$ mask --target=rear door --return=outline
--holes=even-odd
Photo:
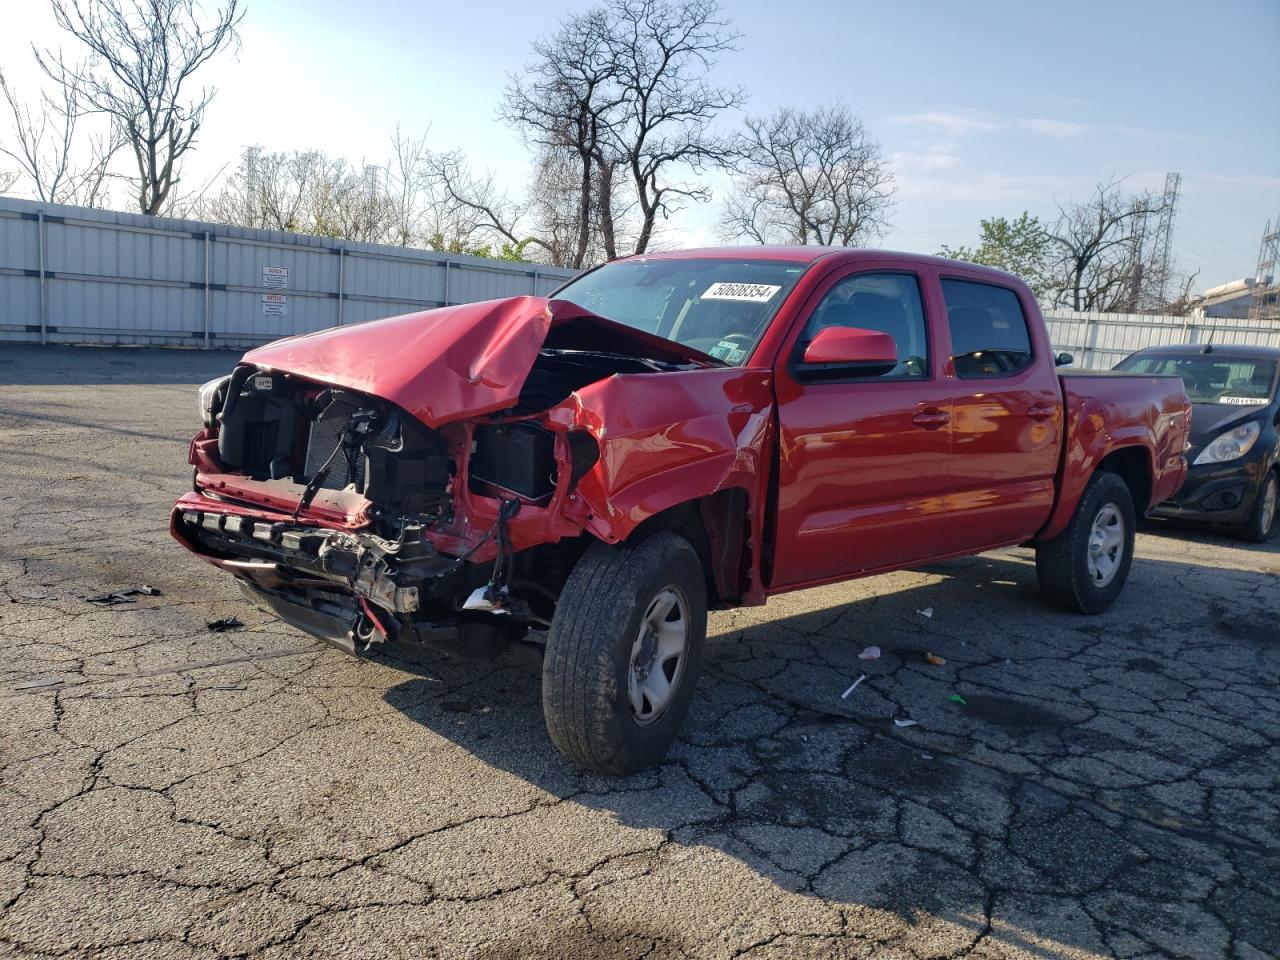
[[[777,590],[841,578],[930,557],[938,550],[937,518],[946,488],[950,384],[941,379],[941,357],[926,309],[925,281],[919,273],[888,262],[881,270],[872,262],[836,275],[819,288],[801,313],[797,332],[783,350],[776,367],[779,428],[778,500],[771,588]],[[802,352],[818,331],[829,326],[858,327],[890,333],[898,348],[898,366],[881,376],[869,377],[806,369]]]
[[[948,373],[952,383],[951,414],[950,488],[940,530],[942,553],[954,553],[1030,538],[1048,519],[1053,503],[1055,476],[1060,455],[1063,408],[1061,390],[1052,354],[1034,302],[1019,288],[975,279],[943,276],[939,279],[951,346]]]

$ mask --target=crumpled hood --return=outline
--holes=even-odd
[[[1191,437],[1192,446],[1198,448],[1206,444],[1230,427],[1244,420],[1254,418],[1264,409],[1266,405],[1240,405],[1193,403],[1192,408]]]
[[[242,362],[290,373],[321,383],[374,395],[394,403],[434,428],[442,423],[492,412],[514,405],[539,352],[554,327],[557,347],[598,350],[675,362],[716,362],[701,352],[594,315],[569,301],[523,296],[428,310],[284,339],[247,352]]]

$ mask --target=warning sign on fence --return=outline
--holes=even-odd
[[[282,289],[288,287],[288,267],[282,266],[262,266],[262,287]]]
[[[287,296],[278,294],[262,294],[262,316],[283,317],[287,315]]]

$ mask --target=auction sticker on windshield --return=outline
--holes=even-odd
[[[712,285],[702,296],[701,300],[728,300],[763,303],[768,301],[782,288],[778,285],[743,283],[719,282]]]

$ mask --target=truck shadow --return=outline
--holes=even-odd
[[[892,939],[962,950],[981,935],[1040,956],[1072,949],[1110,952],[1082,903],[1102,889],[1159,900],[1165,881],[1182,890],[1201,878],[1199,860],[1240,850],[1273,858],[1262,811],[1174,806],[1165,788],[1238,749],[1218,732],[1233,725],[1257,728],[1248,698],[1200,701],[1193,678],[1205,661],[1218,681],[1235,673],[1245,683],[1280,669],[1280,649],[1245,627],[1280,615],[1276,577],[1139,559],[1126,598],[1102,617],[1084,618],[1048,609],[1038,598],[1029,550],[1009,550],[902,574],[776,599],[769,608],[713,614],[701,683],[683,732],[662,767],[620,780],[578,772],[555,752],[542,727],[540,682],[532,669],[509,661],[481,667],[401,650],[390,661],[420,676],[389,689],[385,699],[410,718],[489,764],[628,829],[657,832],[643,874],[681,878],[675,850],[703,847],[713,855],[699,870],[750,870],[765,895],[810,897],[858,915]],[[1161,943],[1157,910],[1134,931]],[[1160,711],[1173,700],[1181,711],[1176,723]],[[860,673],[867,677],[846,700],[840,695]],[[858,659],[871,644],[881,647],[879,659]],[[926,651],[946,658],[941,667],[925,662]]]

